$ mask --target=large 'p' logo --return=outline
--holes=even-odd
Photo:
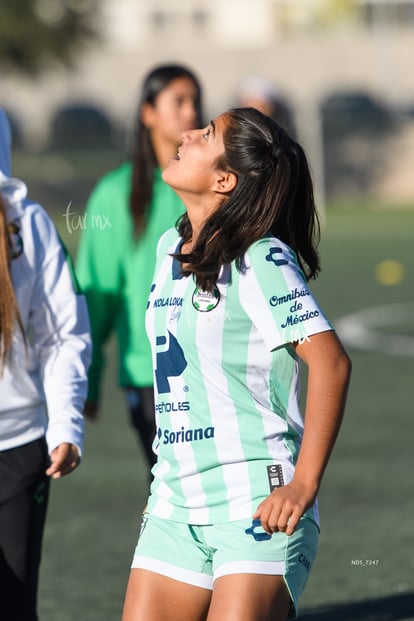
[[[182,349],[174,335],[167,331],[168,337],[164,336],[156,337],[156,344],[157,348],[155,377],[157,385],[158,393],[170,393],[170,388],[169,377],[177,377],[183,372],[187,365]],[[167,344],[167,349],[161,348]]]

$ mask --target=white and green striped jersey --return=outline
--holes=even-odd
[[[197,288],[193,277],[183,277],[178,263],[168,254],[176,251],[181,242],[175,230],[170,230],[160,239],[155,275],[147,306],[147,330],[153,354],[157,433],[153,448],[158,455],[147,511],[161,517],[192,524],[204,524],[237,520],[251,516],[274,486],[286,484],[292,479],[303,430],[303,423],[299,408],[299,365],[293,349],[287,345],[316,333],[332,329],[310,292],[293,251],[278,239],[268,236],[253,244],[246,253],[240,272],[233,263],[222,267],[214,294],[207,294]],[[316,505],[308,514],[318,523]]]

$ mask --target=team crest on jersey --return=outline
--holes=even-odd
[[[200,312],[209,312],[213,310],[218,304],[220,300],[220,293],[217,287],[215,287],[213,293],[201,290],[199,287],[196,287],[193,293],[192,298],[192,304],[195,309]]]
[[[23,251],[23,240],[20,234],[20,228],[14,223],[8,223],[8,235],[9,241],[10,259],[16,259],[21,255]]]

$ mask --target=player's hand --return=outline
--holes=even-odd
[[[258,506],[252,519],[259,519],[263,528],[267,533],[271,534],[279,531],[291,535],[294,531],[300,519],[306,510],[314,503],[316,496],[316,490],[311,491],[304,485],[292,479],[290,483],[282,487],[274,489],[272,493]]]
[[[71,473],[80,464],[80,458],[78,450],[75,445],[68,443],[62,443],[52,451],[50,456],[51,464],[46,471],[46,474],[54,479],[57,479]]]
[[[84,416],[90,420],[96,420],[98,417],[99,408],[99,404],[98,401],[94,401],[88,400],[85,403],[83,412]]]

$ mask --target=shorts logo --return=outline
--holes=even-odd
[[[217,287],[215,287],[213,293],[201,290],[199,287],[196,287],[193,293],[192,298],[192,304],[195,309],[200,312],[209,312],[213,310],[219,304],[220,298],[220,293]]]
[[[256,519],[252,521],[252,526],[245,530],[245,534],[253,536],[254,540],[259,542],[262,541],[266,541],[271,539],[272,535],[263,530],[260,520]]]
[[[33,495],[33,499],[36,503],[40,505],[41,504],[45,501],[46,497],[46,483],[44,482],[40,482],[38,486],[36,488]]]
[[[311,563],[307,557],[303,554],[301,553],[298,558],[299,563],[301,563],[305,568],[308,573],[309,573],[311,567]]]

